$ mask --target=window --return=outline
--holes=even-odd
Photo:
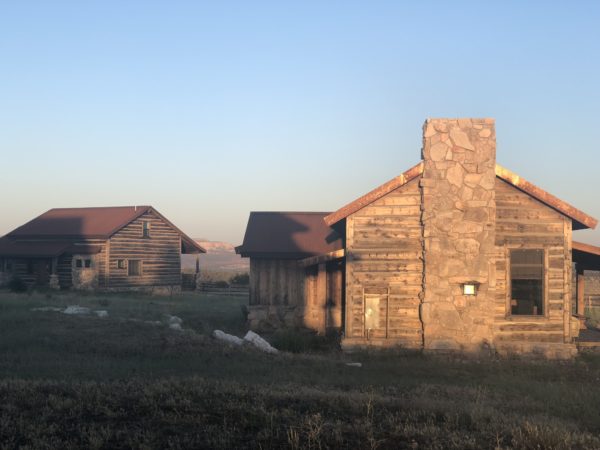
[[[510,251],[510,266],[511,300],[510,302],[512,315],[526,315],[533,316],[544,315],[544,250],[519,249]]]
[[[90,268],[91,266],[91,259],[86,259],[85,258],[84,263],[85,268]]]
[[[128,260],[128,276],[140,276],[141,274],[141,261],[139,260]]]
[[[143,223],[142,221],[142,235],[144,238],[148,238],[150,237],[149,230],[150,226],[149,222],[144,221]]]
[[[27,273],[29,274],[33,274],[34,272],[34,265],[32,260],[27,260]]]
[[[117,268],[120,269],[124,269],[126,268],[126,264],[124,259],[121,259],[117,260]]]
[[[5,261],[4,259],[0,259],[0,272],[2,272],[6,271],[5,266]]]
[[[5,266],[5,271],[7,272],[11,272],[12,270],[12,262],[10,261],[6,261]]]
[[[81,268],[83,267],[83,263],[82,259],[76,259],[75,262],[75,267],[77,268]]]

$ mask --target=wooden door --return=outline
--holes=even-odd
[[[39,259],[34,261],[34,267],[35,281],[37,285],[48,285],[51,271],[52,267],[52,261],[49,259]]]

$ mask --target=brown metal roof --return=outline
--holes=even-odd
[[[338,233],[327,226],[323,219],[330,213],[324,212],[251,212],[242,245],[236,247],[236,252],[244,257],[256,257],[290,259],[298,259],[325,254],[343,248],[342,240]]]
[[[56,257],[64,253],[67,248],[71,245],[69,242],[21,242],[15,241],[7,237],[0,238],[0,256],[5,257],[21,257],[25,258],[32,257],[48,257],[46,258]]]
[[[573,220],[573,230],[589,228],[595,228],[597,224],[597,220],[531,183],[505,168],[497,164],[495,170],[496,176]],[[395,178],[387,182],[329,215],[324,218],[326,224],[331,226],[368,205],[392,191],[402,186],[423,174],[423,162],[421,162],[407,171]]]
[[[51,240],[70,240],[68,241],[91,239],[107,239],[119,230],[147,212],[151,210],[181,234],[182,240],[182,253],[207,253],[204,249],[151,206],[122,206],[118,207],[61,208],[51,209],[9,233],[6,235],[14,240],[46,239]]]
[[[125,206],[123,207],[101,207],[79,208],[56,208],[48,211],[10,232],[8,236],[19,238],[58,238],[62,237],[75,238],[107,238],[112,234],[146,212],[151,206]]]

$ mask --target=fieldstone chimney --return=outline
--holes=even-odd
[[[424,269],[422,299],[420,312],[424,330],[424,349],[458,349],[474,351],[492,346],[495,281],[495,166],[496,149],[494,119],[429,119],[425,122],[422,155],[424,162],[423,175],[421,179]],[[476,284],[476,295],[463,295],[463,284]]]

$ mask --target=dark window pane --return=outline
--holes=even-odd
[[[76,266],[77,268],[81,268],[83,266],[82,261],[81,259],[76,259]]]
[[[119,260],[117,260],[117,268],[122,269],[126,268],[125,267],[125,260],[121,259]]]
[[[128,263],[128,275],[131,276],[137,276],[141,275],[141,262],[138,260],[129,260]]]
[[[149,237],[149,223],[147,222],[142,222],[143,226],[143,237]]]
[[[512,250],[510,256],[511,292],[511,314],[516,315],[544,315],[544,293],[543,289],[544,275],[544,254],[543,250]]]
[[[91,261],[90,259],[86,259],[85,262],[85,266],[86,268],[90,268],[91,266]]]

